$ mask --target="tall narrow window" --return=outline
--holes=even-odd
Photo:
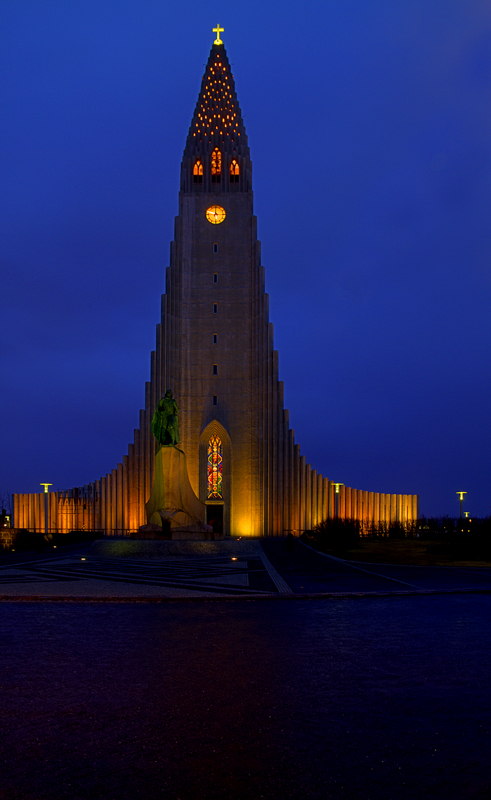
[[[218,253],[218,245],[219,244],[215,243],[213,245],[213,253],[216,254]]]
[[[197,159],[194,165],[193,170],[193,183],[198,184],[202,184],[203,180],[203,166],[201,160]]]
[[[222,499],[222,444],[220,439],[217,435],[213,435],[210,439],[208,445],[208,499]]]
[[[213,375],[217,375],[217,364],[213,364]]]
[[[211,169],[212,183],[220,183],[221,177],[221,152],[217,146],[212,152],[211,161]]]
[[[236,159],[233,159],[230,165],[230,183],[234,183],[239,182],[239,165]]]
[[[214,273],[213,276],[213,281],[214,283],[218,283],[218,273]]]
[[[213,334],[213,343],[216,344],[217,344],[218,339],[218,335],[217,334]]]
[[[213,396],[213,404],[214,406],[218,405],[218,400],[217,396]]]
[[[217,314],[218,312],[218,304],[214,303],[216,304],[213,304],[213,313]]]

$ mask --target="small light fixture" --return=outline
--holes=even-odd
[[[81,559],[81,561],[85,561],[86,560],[83,556]]]
[[[232,557],[231,559],[232,561],[236,561],[238,559],[236,557]]]

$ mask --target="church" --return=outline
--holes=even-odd
[[[84,486],[48,494],[49,531],[94,530],[117,536],[129,535],[146,522],[145,505],[153,486],[156,445],[150,425],[159,401],[170,388],[179,407],[179,448],[185,452],[191,486],[206,508],[206,522],[230,536],[271,536],[296,535],[335,514],[360,520],[363,526],[396,523],[410,525],[418,516],[418,495],[389,494],[360,490],[333,483],[307,464],[295,441],[283,400],[283,386],[278,373],[278,354],[274,347],[256,220],[253,210],[252,167],[246,133],[228,57],[217,26],[182,158],[178,213],[162,299],[161,321],[157,326],[155,351],[151,353],[151,376],[145,387],[145,408],[140,411],[139,426],[121,462],[103,477]],[[44,495],[40,494],[14,494],[14,527],[45,531]]]

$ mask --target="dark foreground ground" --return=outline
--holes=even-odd
[[[266,800],[345,798],[356,800],[403,800],[407,798],[491,798],[491,646],[489,636],[491,594],[466,594],[393,597],[280,601],[252,600],[158,603],[2,603],[0,637],[0,799],[19,800],[171,798],[175,800]]]

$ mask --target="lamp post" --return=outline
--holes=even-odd
[[[335,518],[337,519],[339,516],[339,487],[345,485],[342,483],[333,483],[333,484],[335,488]]]
[[[48,487],[52,485],[53,484],[47,483],[41,483],[40,485],[44,486],[45,504],[45,535],[49,534],[48,533],[48,491],[49,493]]]
[[[460,518],[462,518],[463,514],[463,495],[467,493],[466,491],[457,491],[456,493],[459,495],[460,499]]]

